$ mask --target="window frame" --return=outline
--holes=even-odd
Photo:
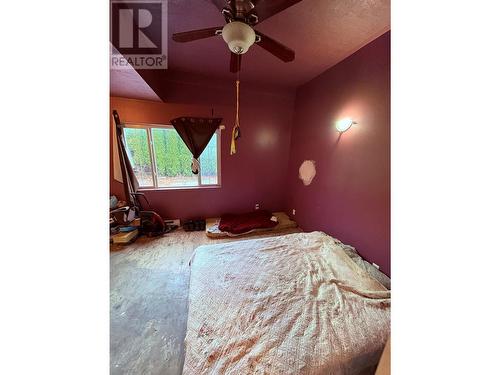
[[[149,124],[133,122],[135,123],[125,123],[121,126],[124,128],[145,129],[147,134],[147,139],[151,163],[153,182],[154,186],[139,186],[138,191],[167,190],[182,190],[205,189],[221,188],[221,168],[222,170],[221,161],[221,127],[218,128],[215,133],[217,137],[217,184],[201,184],[201,163],[199,173],[197,174],[198,185],[192,186],[158,187],[158,178],[156,162],[156,154],[154,148],[154,144],[152,136],[152,128],[175,129],[171,124]]]

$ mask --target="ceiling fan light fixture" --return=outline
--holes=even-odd
[[[253,29],[248,25],[242,22],[238,21],[227,23],[222,30],[222,35],[224,40],[227,44],[231,52],[238,54],[243,54],[247,52],[250,46],[254,43],[256,39],[256,35]]]

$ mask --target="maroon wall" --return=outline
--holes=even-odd
[[[287,208],[290,213],[295,207],[297,223],[306,231],[321,230],[355,247],[365,259],[377,263],[386,274],[390,274],[390,33],[386,33],[374,41],[300,88],[297,93],[289,163]],[[317,174],[310,186],[304,186],[298,175],[298,170],[302,162],[309,159],[315,161]],[[358,123],[340,136],[334,126],[335,121],[344,117],[350,117]]]
[[[172,84],[168,103],[144,101],[111,97],[110,110],[117,109],[122,122],[134,122],[168,124],[171,119],[180,116],[211,116],[213,107],[215,116],[222,117],[226,129],[222,131],[221,156],[222,188],[212,188],[150,191],[145,193],[153,208],[166,218],[214,217],[226,212],[242,212],[253,210],[256,202],[262,207],[273,211],[285,209],[285,196],[282,191],[286,181],[294,96],[244,90],[244,82],[242,86],[240,120],[242,137],[237,144],[237,155],[229,156],[231,130],[234,123],[234,94],[233,87],[208,89],[190,84]],[[111,162],[111,193],[123,198],[123,185],[113,179],[113,166]],[[176,102],[189,102],[190,104],[176,104]]]

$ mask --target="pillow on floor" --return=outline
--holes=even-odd
[[[252,212],[241,214],[223,214],[218,227],[220,231],[227,232],[234,234],[240,234],[248,232],[255,229],[272,228],[276,226],[279,222],[271,220],[272,214],[271,212],[264,210],[257,210]]]

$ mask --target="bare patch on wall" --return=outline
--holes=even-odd
[[[316,174],[315,161],[311,160],[305,160],[301,165],[299,169],[299,177],[303,182],[305,186],[306,186],[310,185]]]

